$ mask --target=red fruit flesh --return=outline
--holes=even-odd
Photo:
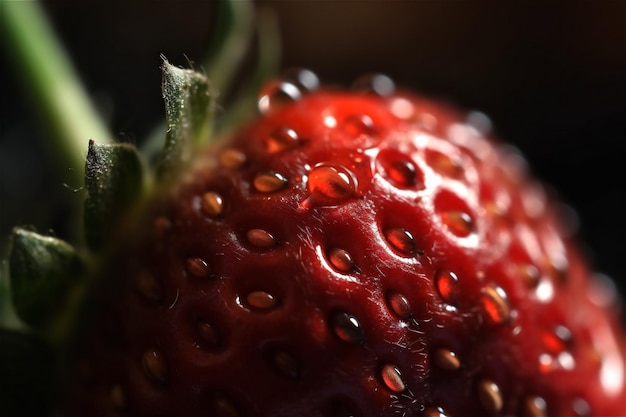
[[[68,415],[328,417],[361,416],[624,416],[624,335],[611,312],[617,302],[590,271],[557,222],[559,214],[540,186],[527,177],[519,156],[501,147],[467,124],[459,113],[407,94],[378,95],[320,91],[278,108],[274,108],[219,149],[200,156],[173,193],[146,218],[147,227],[129,233],[109,265],[91,303],[93,318],[82,341]]]

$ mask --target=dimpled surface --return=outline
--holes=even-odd
[[[121,243],[90,305],[94,309],[83,338],[68,415],[264,417],[485,416],[624,416],[624,338],[609,311],[617,306],[611,289],[589,271],[555,219],[560,217],[541,186],[527,177],[522,158],[508,147],[499,147],[455,111],[404,93],[375,94],[320,90],[264,110],[265,115],[221,146],[199,157],[174,190]]]

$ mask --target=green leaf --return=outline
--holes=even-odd
[[[158,174],[160,178],[166,177],[176,173],[181,165],[190,160],[194,150],[198,145],[207,141],[210,137],[213,123],[215,100],[208,79],[203,75],[193,70],[177,68],[165,60],[163,64],[163,74],[162,91],[165,104],[167,125],[165,145],[158,168]]]
[[[84,209],[85,238],[89,247],[94,250],[101,249],[115,230],[120,220],[132,207],[142,194],[143,188],[143,166],[136,148],[128,144],[97,144],[90,140],[85,169],[85,182],[87,193]]]
[[[9,256],[9,264],[12,298],[15,309],[19,317],[25,322],[35,328],[42,329],[49,326],[63,311],[70,293],[82,280],[84,269],[83,263],[72,246],[59,239],[38,234],[32,231],[21,228],[15,228],[13,232],[11,252]]]

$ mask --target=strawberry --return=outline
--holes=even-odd
[[[262,117],[230,132],[241,107],[216,108],[214,86],[200,73],[163,64],[167,124],[165,147],[156,159],[143,160],[132,145],[105,143],[108,136],[81,95],[47,26],[30,8],[7,7],[8,38],[28,82],[56,133],[84,146],[85,125],[96,140],[89,140],[85,166],[84,243],[77,247],[28,227],[15,228],[9,258],[12,303],[22,331],[0,329],[0,405],[3,415],[51,415],[76,416],[161,416],[266,417],[419,416],[423,417],[524,416],[624,416],[624,330],[618,314],[621,306],[609,281],[591,270],[562,218],[561,206],[549,192],[528,174],[522,156],[490,135],[484,118],[397,89],[387,76],[367,76],[356,81],[351,91],[320,85],[315,74],[300,69],[265,85],[257,103]],[[214,51],[203,65],[225,98],[249,91],[229,88],[247,36],[257,35],[258,57],[251,81],[242,75],[237,81],[256,83],[273,64],[271,19],[253,21],[246,2],[219,3]],[[74,173],[83,161],[73,144],[63,153]],[[5,301],[5,280],[0,276],[0,301]],[[217,130],[224,140],[207,147]],[[2,323],[7,308],[0,304]]]
[[[161,166],[175,165],[174,174],[138,209],[88,233],[92,247],[100,246],[100,235],[112,234],[86,294],[79,325],[83,328],[73,344],[64,379],[69,388],[63,406],[67,416],[253,416],[276,417],[412,416],[435,417],[508,416],[624,416],[624,333],[616,313],[618,302],[604,279],[593,273],[561,221],[560,207],[542,185],[530,177],[521,156],[469,122],[461,111],[397,89],[387,77],[377,76],[359,80],[352,91],[320,87],[311,72],[300,72],[268,84],[260,93],[261,117],[210,149],[198,148],[187,158],[183,152],[173,152],[182,164],[166,158]],[[109,155],[93,141],[87,159],[87,174],[100,173]],[[123,172],[119,197],[137,194],[139,183],[126,181],[138,167]],[[91,200],[104,188],[99,181],[89,189]],[[112,207],[91,206],[91,212],[116,211]],[[174,71],[165,64],[166,89]]]

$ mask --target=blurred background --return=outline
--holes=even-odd
[[[626,3],[617,1],[572,2],[418,1],[282,1],[257,0],[258,7],[272,10],[277,17],[282,38],[282,67],[302,66],[315,70],[324,82],[348,84],[359,75],[375,71],[389,74],[398,84],[490,115],[497,134],[523,151],[533,173],[559,191],[561,199],[578,210],[581,234],[596,269],[614,278],[624,293],[626,240],[625,170],[626,108]],[[188,0],[65,1],[45,1],[45,7],[84,82],[118,139],[139,143],[165,115],[160,92],[160,54],[165,54],[173,64],[186,65],[188,61],[201,61],[215,25],[213,1]],[[82,184],[68,183],[68,175],[46,155],[46,133],[35,117],[34,104],[23,95],[10,64],[11,50],[0,55],[1,102],[0,127],[0,236],[6,236],[14,224],[34,224],[42,231],[51,228],[63,238],[69,232],[68,206],[80,196],[75,192]]]

